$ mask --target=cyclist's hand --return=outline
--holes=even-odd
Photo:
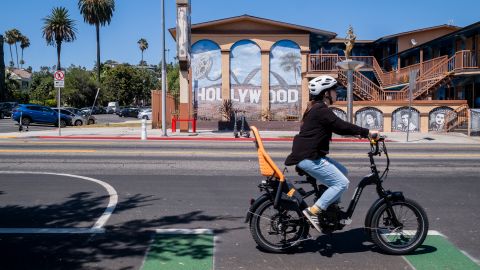
[[[369,133],[369,139],[373,142],[377,141],[380,137],[380,135],[379,131],[375,130],[370,130]]]

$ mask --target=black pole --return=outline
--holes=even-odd
[[[6,99],[6,94],[5,75],[5,70],[4,55],[4,51],[3,47],[4,43],[4,39],[2,35],[0,35],[0,101],[5,101]]]

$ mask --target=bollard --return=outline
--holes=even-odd
[[[141,140],[147,140],[147,134],[146,123],[146,119],[142,119],[141,136]]]

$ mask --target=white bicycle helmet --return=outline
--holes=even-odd
[[[320,95],[321,93],[330,88],[336,85],[337,81],[332,77],[328,75],[321,75],[309,81],[309,93],[314,96]]]

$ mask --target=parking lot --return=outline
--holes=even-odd
[[[127,121],[138,120],[137,118],[129,117],[120,117],[114,114],[99,114],[94,116],[98,122],[95,123],[101,125],[109,123],[121,123]],[[9,118],[0,119],[0,133],[18,132],[19,128],[18,123]],[[34,131],[49,130],[56,129],[56,127],[52,125],[32,124],[28,126],[28,131]],[[68,126],[64,128],[72,128],[72,126]]]

